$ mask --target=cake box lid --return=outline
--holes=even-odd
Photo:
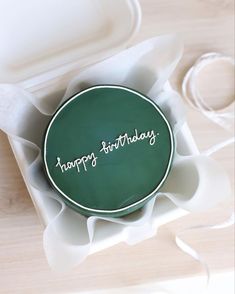
[[[36,84],[43,80],[59,76],[69,71],[89,65],[106,58],[116,53],[125,47],[139,27],[140,23],[141,15],[139,4],[137,0],[121,0],[117,1],[103,0],[49,0],[45,1],[35,0],[24,0],[20,1],[12,0],[6,1],[0,0],[0,83],[21,83],[33,79]]]

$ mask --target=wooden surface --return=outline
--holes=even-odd
[[[120,287],[142,283],[204,273],[200,265],[178,249],[174,242],[174,234],[181,229],[191,225],[216,223],[224,220],[232,210],[231,203],[225,204],[206,213],[192,214],[160,228],[157,236],[138,245],[131,247],[121,244],[91,256],[72,273],[60,275],[51,272],[47,264],[42,247],[42,241],[43,227],[41,226],[5,135],[0,132],[0,293],[58,293],[79,292],[85,290]],[[179,90],[185,72],[190,67],[197,57],[206,52],[215,51],[233,55],[234,33],[233,28],[234,16],[233,1],[225,0],[140,0],[143,12],[143,20],[140,32],[131,43],[135,44],[140,41],[156,35],[175,32],[179,33],[183,37],[185,44],[185,50],[184,55],[172,78],[172,85]],[[184,239],[194,247],[204,257],[212,271],[222,271],[231,269],[233,265],[233,227],[215,231],[201,230],[184,234]],[[199,113],[187,107],[189,124],[196,141],[202,151],[226,137],[226,133],[206,119]],[[213,71],[218,82],[209,81],[203,91],[218,102],[220,95],[232,90],[224,83],[218,81],[224,78],[225,74],[217,74]],[[232,181],[234,176],[233,155],[233,147],[229,146],[214,156],[228,172]]]

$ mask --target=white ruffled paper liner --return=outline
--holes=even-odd
[[[49,264],[54,270],[64,272],[69,270],[81,263],[89,255],[94,236],[98,232],[101,222],[110,232],[120,227],[126,228],[123,241],[131,245],[142,241],[155,235],[157,229],[153,224],[152,219],[158,208],[158,196],[169,198],[176,206],[191,211],[201,211],[211,208],[231,195],[230,184],[227,176],[217,163],[209,157],[201,155],[184,156],[177,153],[177,134],[186,122],[182,102],[178,94],[169,87],[167,81],[182,55],[182,44],[175,36],[161,36],[146,41],[124,51],[104,61],[94,65],[83,71],[69,83],[65,95],[52,112],[45,99],[41,101],[37,100],[32,93],[28,92],[16,85],[0,84],[0,127],[5,132],[16,142],[22,146],[26,167],[25,171],[27,180],[33,188],[41,192],[40,200],[45,207],[50,207],[53,211],[53,215],[46,227],[43,238],[45,253]],[[125,217],[119,218],[108,218],[93,216],[87,218],[67,207],[48,183],[43,170],[40,150],[44,131],[51,116],[59,105],[78,91],[96,84],[116,84],[130,87],[139,91],[153,99],[160,107],[171,124],[176,140],[176,150],[172,169],[166,181],[160,190],[142,209]]]

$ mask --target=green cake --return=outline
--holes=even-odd
[[[45,170],[49,180],[58,193],[68,205],[84,215],[96,215],[112,217],[118,217],[126,215],[142,207],[161,187],[169,173],[173,157],[174,149],[173,135],[169,124],[163,113],[154,102],[139,92],[121,86],[111,85],[103,85],[89,88],[75,95],[66,101],[55,113],[46,129],[42,151]]]

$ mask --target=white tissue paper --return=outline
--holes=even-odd
[[[230,186],[227,176],[217,163],[208,157],[202,155],[184,156],[177,153],[177,134],[184,125],[185,121],[184,111],[181,99],[177,93],[171,89],[167,81],[182,55],[182,44],[175,36],[161,36],[146,41],[124,51],[112,57],[83,70],[70,81],[64,96],[56,108],[68,98],[79,91],[90,86],[100,84],[116,84],[126,86],[137,90],[148,96],[158,104],[171,124],[176,140],[176,150],[172,169],[165,183],[160,190],[142,209],[122,218],[87,217],[83,216],[66,206],[48,183],[43,170],[40,150],[44,131],[51,116],[56,109],[52,112],[45,101],[38,101],[35,96],[16,85],[0,84],[0,128],[7,133],[16,144],[20,145],[25,168],[25,179],[34,190],[38,202],[41,206],[50,211],[50,217],[46,226],[43,239],[45,252],[49,265],[57,271],[66,271],[80,264],[89,254],[95,234],[99,234],[102,225],[102,231],[114,231],[124,227],[123,241],[131,245],[142,241],[155,235],[157,229],[152,220],[158,208],[158,202],[161,197],[167,197],[178,207],[191,211],[199,211],[207,209],[224,200],[230,195]]]

